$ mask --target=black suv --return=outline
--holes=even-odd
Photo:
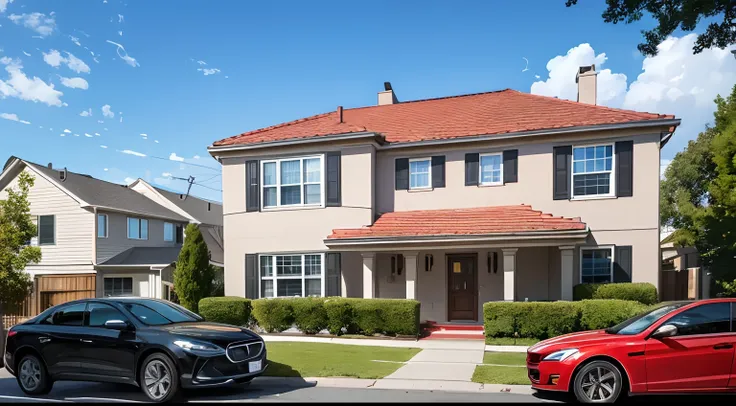
[[[29,395],[47,394],[56,380],[67,380],[125,383],[139,386],[149,399],[156,402],[167,402],[176,396],[180,387],[193,388],[246,383],[264,372],[267,365],[265,344],[262,338],[253,332],[237,326],[205,322],[203,318],[178,305],[163,300],[136,298],[107,298],[78,300],[55,306],[26,322],[12,327],[8,332],[4,354],[5,368],[15,376],[22,390]]]

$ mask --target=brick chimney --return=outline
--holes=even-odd
[[[384,82],[384,91],[378,93],[378,105],[382,105],[395,104],[399,103],[399,102],[391,86],[390,82]]]
[[[576,82],[578,85],[578,93],[577,102],[596,105],[597,101],[597,73],[595,69],[595,64],[588,66],[581,66],[576,76]]]

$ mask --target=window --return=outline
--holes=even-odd
[[[51,316],[42,321],[42,324],[64,325],[71,326],[82,326],[84,321],[84,316],[86,303],[79,303],[63,307],[51,314]]]
[[[289,255],[260,256],[260,274],[261,278],[260,297],[288,297],[323,296],[324,289],[323,282],[324,268],[323,254],[295,254]]]
[[[39,245],[55,245],[55,215],[43,215],[38,217],[38,239]]]
[[[590,196],[613,196],[613,157],[614,153],[612,144],[608,145],[602,145],[579,147],[573,147],[573,197]]]
[[[613,281],[613,247],[600,247],[596,248],[581,248],[581,283],[609,283]]]
[[[676,326],[678,330],[677,336],[708,334],[726,333],[731,331],[731,324],[730,303],[716,303],[698,306],[683,312],[673,317],[665,323]]]
[[[117,309],[107,304],[101,303],[89,303],[87,309],[89,321],[88,322],[89,327],[103,327],[107,321],[116,320],[127,321],[127,318]]]
[[[176,225],[176,243],[178,244],[182,244],[183,242],[184,237],[183,234],[183,226],[181,225]]]
[[[503,184],[503,162],[502,153],[492,154],[480,155],[480,166],[479,164],[480,174],[479,178],[481,185],[499,185]]]
[[[97,234],[98,238],[107,238],[108,236],[108,216],[103,214],[98,214]]]
[[[411,189],[423,189],[431,187],[431,158],[423,158],[419,159],[411,159],[409,162],[409,178],[410,182],[409,187]]]
[[[266,161],[262,161],[262,204],[264,208],[269,208],[285,206],[297,206],[322,205],[324,192],[323,183],[323,169],[322,156],[309,157]]]
[[[174,323],[202,321],[202,318],[187,310],[182,307],[172,303],[165,303],[149,300],[149,301],[134,303],[129,302],[122,305],[142,322],[148,325],[165,325]]]
[[[174,224],[166,222],[164,224],[164,241],[171,242],[175,241],[174,240],[175,235]]]
[[[144,219],[133,218],[129,217],[127,220],[128,224],[128,239],[133,239],[148,240],[148,220]]]
[[[104,297],[125,296],[133,296],[133,284],[132,277],[115,277],[113,278],[104,278]]]
[[[641,333],[663,317],[675,310],[687,304],[686,302],[682,302],[678,303],[661,305],[652,310],[629,319],[615,326],[606,329],[605,332],[609,334],[632,335]]]

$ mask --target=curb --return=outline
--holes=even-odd
[[[526,353],[529,347],[528,346],[506,345],[485,345],[485,352],[503,352],[522,353]]]

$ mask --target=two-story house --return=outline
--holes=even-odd
[[[80,298],[114,296],[132,296],[168,298],[173,284],[173,265],[177,259],[184,237],[184,228],[192,219],[179,211],[175,211],[126,186],[100,180],[87,175],[33,163],[13,156],[7,162],[0,177],[0,198],[4,198],[7,187],[14,187],[21,172],[28,172],[35,178],[34,185],[29,192],[30,211],[38,228],[38,235],[30,243],[41,247],[42,257],[41,263],[29,265],[26,270],[34,281],[33,295],[25,304],[24,315],[33,315],[53,305]],[[191,197],[190,201],[198,200],[207,208],[207,202]],[[214,211],[222,209],[215,206]]]
[[[375,298],[408,298],[420,300],[422,321],[482,321],[482,303],[489,301],[572,300],[573,286],[580,283],[629,281],[659,283],[659,153],[680,121],[673,116],[614,109],[596,105],[596,67],[582,67],[577,75],[579,102],[574,102],[508,90],[433,99],[400,102],[388,83],[378,95],[378,106],[343,109],[241,134],[215,142],[208,150],[223,166],[226,294],[253,298],[312,295]]]

